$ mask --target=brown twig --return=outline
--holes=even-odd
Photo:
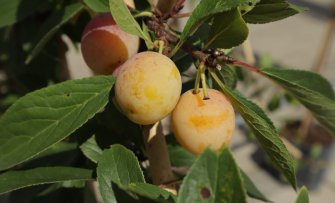
[[[167,29],[166,20],[178,14],[184,4],[185,0],[177,0],[179,1],[174,1],[175,3],[173,7],[172,5],[170,10],[162,16],[155,14],[151,19],[147,21],[148,28],[156,34],[160,40],[164,41],[165,45],[165,48],[163,52],[164,55],[169,55],[170,51],[171,51],[170,44],[177,44],[179,39],[171,30]],[[202,52],[192,45],[187,44],[183,43],[181,47],[185,52],[187,52],[200,61],[205,61],[206,67],[217,68],[221,68],[220,64],[230,64],[242,67],[247,69],[251,71],[260,73],[260,69],[254,66],[232,58],[226,55],[222,51],[209,49]],[[166,2],[172,2],[168,1],[163,1]],[[162,5],[161,3],[157,6]],[[158,2],[163,2],[162,0]]]
[[[165,13],[162,17],[162,20],[166,20],[165,21],[172,17],[176,16],[184,6],[185,0],[178,0],[169,12]]]
[[[166,144],[165,138],[162,132],[162,126],[160,121],[152,125],[143,126],[143,134],[147,155],[149,160],[150,166],[149,170],[152,177],[153,184],[157,185],[161,185],[175,180],[175,178],[172,172]]]
[[[255,66],[250,65],[246,63],[236,60],[233,60],[231,64],[245,68],[246,68],[251,71],[260,73],[261,72],[259,68]]]
[[[86,187],[91,191],[93,196],[96,203],[101,203],[102,201],[101,196],[99,192],[98,186],[96,181],[92,180],[88,180],[90,181],[86,181]]]
[[[159,0],[157,4],[157,7],[160,12],[164,14],[170,12],[170,11],[177,2],[179,0]]]

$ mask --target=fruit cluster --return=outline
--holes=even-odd
[[[83,56],[88,66],[97,74],[112,74],[117,77],[115,88],[115,101],[121,112],[133,122],[143,125],[147,125],[155,123],[159,121],[171,113],[172,130],[177,139],[183,147],[195,154],[200,154],[205,148],[209,147],[215,150],[219,150],[224,145],[229,144],[235,127],[235,116],[233,108],[231,104],[224,94],[214,89],[208,89],[208,99],[204,99],[204,96],[201,90],[196,93],[190,90],[181,95],[182,84],[180,72],[173,61],[165,55],[156,52],[148,51],[138,53],[139,42],[139,38],[122,31],[115,22],[110,14],[99,14],[89,22],[83,34],[81,46]]]

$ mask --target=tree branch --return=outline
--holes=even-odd
[[[178,0],[159,0],[157,4],[157,8],[164,14],[164,13],[168,13],[174,6]]]
[[[165,138],[162,127],[161,122],[157,122],[156,124],[143,126],[143,130],[142,131],[147,155],[149,160],[150,166],[149,170],[152,177],[153,184],[158,185],[165,185],[166,183],[173,182],[175,179],[171,169],[171,165],[166,144]]]

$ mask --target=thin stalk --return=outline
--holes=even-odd
[[[162,54],[163,54],[164,48],[165,48],[165,44],[164,41],[160,40],[158,41],[159,49],[159,53]]]
[[[208,91],[207,90],[207,86],[205,72],[205,65],[204,65],[200,67],[199,66],[200,76],[201,76],[202,88],[204,97],[203,99],[205,100],[209,99]]]
[[[211,76],[214,80],[220,87],[223,91],[225,90],[225,86],[224,85],[217,75],[213,70],[209,68],[209,72]]]
[[[245,68],[249,70],[255,72],[259,72],[257,73],[261,72],[259,68],[248,64],[237,60],[234,60],[231,64],[242,67],[243,68]]]
[[[193,93],[195,94],[199,93],[200,84],[201,76],[201,66],[204,66],[204,63],[200,63],[199,67],[198,68],[196,77],[194,87]]]
[[[145,17],[152,17],[153,15],[153,13],[148,11],[144,11],[139,13],[138,13],[133,16],[134,18]]]

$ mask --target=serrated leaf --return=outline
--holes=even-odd
[[[209,0],[202,0],[193,11],[184,28],[182,33],[181,34],[179,43],[176,46],[173,52],[174,53],[176,52],[189,36],[193,34],[199,27],[201,24],[216,14],[236,8],[240,5],[248,1],[246,0],[215,0],[217,1]]]
[[[305,186],[301,188],[298,194],[298,196],[295,202],[296,203],[309,203],[309,199],[308,192],[307,188]]]
[[[122,189],[133,193],[142,197],[143,197],[160,202],[164,201],[165,200],[169,200],[175,202],[176,200],[176,196],[169,192],[155,185],[144,183],[130,183],[129,185],[125,186],[121,186]]]
[[[68,167],[43,167],[22,171],[11,171],[0,174],[0,194],[6,193],[15,190],[26,187],[37,185],[52,183],[62,182],[67,181],[84,180],[88,180],[92,179],[92,171],[87,169],[76,168]]]
[[[230,66],[226,64],[224,64],[221,69],[222,70],[218,71],[223,81],[229,88],[234,89],[236,87],[237,83],[237,75],[234,69]]]
[[[37,35],[35,42],[34,47],[28,56],[25,62],[27,64],[29,63],[36,57],[46,44],[60,28],[63,25],[67,22],[74,16],[83,10],[84,6],[82,4],[78,3],[74,3],[74,4],[69,5],[59,10],[53,14],[45,21]]]
[[[248,28],[241,15],[237,8],[224,12],[215,15],[209,33],[208,42],[206,47],[215,48],[221,48],[228,49],[240,45],[244,41],[245,41],[248,35]]]
[[[96,163],[97,163],[99,159],[102,155],[103,151],[102,150],[98,145],[95,138],[95,135],[94,135],[90,138],[80,146],[80,148],[84,155],[93,162]]]
[[[86,5],[91,9],[98,13],[102,13],[109,12],[108,0],[83,0]]]
[[[212,151],[208,149],[203,152],[198,158],[184,179],[180,189],[177,203],[193,202],[206,202],[210,203],[219,202],[243,203],[246,202],[246,196],[240,173],[231,153],[228,148],[224,148],[218,156]]]
[[[290,183],[295,190],[296,186],[296,181],[294,163],[292,156],[289,153],[286,147],[281,140],[277,131],[272,122],[266,115],[261,108],[260,108],[255,104],[241,96],[240,94],[235,91],[229,90],[226,87],[225,92],[227,96],[228,96],[240,113],[255,135],[257,139],[264,151],[265,151],[272,161],[279,169]]]
[[[124,31],[130,34],[138,36],[148,42],[146,43],[152,44],[152,42],[150,38],[143,32],[140,26],[131,14],[127,7],[127,6],[124,1],[125,0],[109,0],[109,7],[112,15],[114,19],[120,28]]]
[[[68,136],[90,119],[98,112],[101,111],[108,102],[109,94],[115,80],[112,76],[97,76],[85,79],[68,81],[47,87],[28,94],[20,99],[8,109],[6,113],[0,118],[0,170],[4,170],[29,159],[35,156]]]
[[[261,0],[261,2],[256,5],[252,10],[243,16],[244,19],[247,23],[262,24],[271,22],[281,20],[283,19],[299,13],[305,10],[305,9],[295,5],[288,3],[288,1],[284,0]]]
[[[17,22],[34,13],[38,7],[44,3],[44,0],[0,0],[0,28],[13,24]]]
[[[253,198],[256,199],[266,202],[272,202],[269,200],[263,195],[252,181],[243,170],[240,170],[241,174],[244,184],[244,186],[247,192],[248,196]]]
[[[290,183],[295,190],[297,186],[296,180],[294,164],[292,156],[289,153],[286,147],[282,141],[279,137],[278,133],[271,120],[267,116],[262,109],[252,102],[248,100],[236,91],[230,89],[224,85],[220,85],[221,89],[230,100],[246,122],[251,129],[263,149],[272,161],[283,174]],[[217,81],[219,80],[216,75],[212,74],[213,78]]]
[[[335,94],[330,83],[326,79],[319,75],[311,72],[298,70],[282,69],[269,69],[261,69],[262,73],[264,74],[287,90],[289,92],[305,106],[311,111],[317,120],[331,131],[335,136]]]
[[[104,150],[102,155],[99,160],[97,170],[97,178],[99,185],[99,189],[104,203],[115,202],[116,201],[112,187],[112,182],[120,186],[124,185],[128,185],[131,183],[144,183],[145,181],[140,167],[137,159],[133,152],[130,151],[121,145],[113,145],[109,150]]]

